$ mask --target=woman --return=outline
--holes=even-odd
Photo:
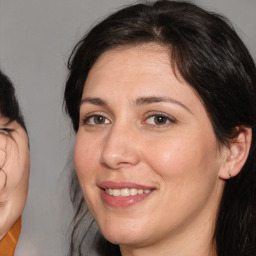
[[[0,71],[0,142],[0,255],[9,256],[14,255],[15,250],[21,229],[21,214],[24,208],[27,196],[29,176],[29,153],[28,138],[25,124],[16,99],[13,86],[7,76]]]
[[[157,1],[153,3],[138,4],[125,8],[113,14],[92,29],[75,47],[69,60],[69,76],[66,84],[65,95],[66,110],[71,118],[77,136],[74,151],[74,163],[76,172],[71,183],[71,192],[73,204],[76,212],[71,240],[70,255],[82,255],[87,231],[81,228],[83,220],[88,220],[86,207],[80,192],[80,187],[85,201],[103,236],[108,242],[99,246],[104,255],[168,255],[227,256],[256,255],[255,211],[256,157],[255,131],[256,123],[256,68],[253,60],[243,43],[226,19],[217,14],[208,12],[191,3],[180,1]]]

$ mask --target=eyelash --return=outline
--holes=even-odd
[[[155,112],[157,113],[148,113],[147,116],[142,123],[152,127],[156,127],[159,128],[171,125],[177,123],[177,120],[174,118],[164,113],[160,112]],[[112,122],[103,114],[92,114],[88,116],[86,116],[84,117],[81,122],[81,125],[93,126],[100,125],[106,125]],[[151,119],[149,118],[154,118],[154,122],[155,122],[155,118],[159,117],[164,119],[162,120],[166,123],[161,124],[151,123],[147,123],[147,120]],[[105,121],[102,123],[97,123],[95,122],[96,118],[102,117],[104,120]],[[90,123],[90,119],[92,122],[94,123]],[[107,119],[107,122],[105,122],[106,121]]]
[[[109,121],[107,117],[106,117],[102,114],[94,114],[87,116],[84,118],[83,117],[81,124],[82,122],[82,125],[94,126],[95,125],[102,125],[110,123],[110,121]],[[102,117],[106,120],[108,120],[108,121],[109,122],[100,124],[95,123],[95,118],[99,117],[97,118]],[[89,123],[90,119],[91,119],[94,118],[94,124],[91,124]]]
[[[175,118],[171,117],[168,115],[164,113],[160,112],[155,112],[157,113],[148,113],[148,115],[145,120],[145,121],[142,122],[142,123],[159,128],[171,125],[172,124],[177,123],[177,120]],[[167,123],[161,124],[155,124],[157,123],[151,124],[145,122],[151,118],[153,118],[155,122],[155,118],[158,118],[156,117],[160,118],[159,117],[164,118],[165,121],[167,121]]]
[[[11,137],[11,133],[15,130],[14,129],[4,128],[0,128],[0,132],[1,132]]]

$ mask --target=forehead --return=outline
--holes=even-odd
[[[121,65],[122,62],[129,63],[129,61],[139,60],[148,64],[148,67],[152,66],[156,63],[162,62],[164,64],[168,66],[168,70],[171,66],[171,51],[166,47],[162,45],[155,43],[142,43],[144,44],[132,45],[122,46],[116,47],[107,51],[100,55],[90,70],[96,70],[100,68],[106,64],[106,63],[111,64],[110,59],[116,62],[119,61]],[[136,68],[140,68],[138,65]]]
[[[7,118],[3,116],[0,114],[0,126],[3,127],[8,126],[8,125],[10,122],[9,118]]]
[[[102,85],[111,85],[118,84],[120,87],[125,86],[130,88],[135,85],[138,87],[147,87],[154,82],[158,83],[162,80],[166,80],[171,77],[176,79],[176,73],[175,76],[172,69],[170,51],[166,48],[157,44],[149,43],[144,45],[120,47],[107,51],[100,56],[90,70],[85,85],[85,90],[88,92],[91,88],[95,91],[100,84],[100,90],[104,89]],[[179,78],[180,82],[182,80],[180,76]]]
[[[93,71],[97,70],[106,64],[110,64],[113,62],[119,62],[120,65],[124,63],[128,64],[131,60],[131,62],[138,61],[147,63],[147,68],[152,67],[157,64],[161,63],[161,62],[170,68],[171,66],[171,54],[170,50],[163,46],[159,44],[153,43],[147,43],[139,45],[134,45],[122,46],[111,49],[105,52],[101,55],[99,57],[94,64],[91,69]],[[143,67],[137,66],[135,67],[139,69]]]
[[[108,100],[113,100],[115,96],[120,97],[126,96],[134,98],[144,96],[150,96],[154,95],[159,96],[165,96],[176,97],[177,100],[184,98],[193,102],[198,100],[198,98],[191,87],[182,78],[177,70],[173,71],[171,55],[170,50],[163,46],[158,44],[149,43],[144,45],[120,47],[110,50],[101,55],[90,70],[84,87],[83,96],[102,97],[107,98],[110,94],[111,98]]]

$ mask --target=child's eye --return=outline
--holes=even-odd
[[[92,125],[96,125],[109,124],[110,122],[105,116],[101,115],[92,115],[88,117],[87,117],[83,120],[83,124]]]
[[[155,125],[159,126],[163,125],[167,125],[171,123],[176,123],[174,122],[176,121],[171,118],[162,114],[155,114],[150,116],[143,122],[150,125]]]

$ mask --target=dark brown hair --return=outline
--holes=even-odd
[[[220,143],[228,145],[229,141],[237,136],[237,126],[252,127],[252,142],[248,158],[239,175],[227,181],[225,187],[219,209],[213,240],[218,256],[256,256],[256,139],[256,69],[255,64],[247,49],[227,19],[217,14],[206,11],[196,5],[186,1],[170,1],[164,0],[142,4],[136,4],[125,8],[113,14],[94,27],[75,47],[68,62],[69,73],[66,85],[64,98],[67,112],[72,120],[74,130],[78,131],[79,121],[79,106],[84,85],[89,71],[101,54],[116,47],[142,44],[150,42],[161,44],[170,50],[173,69],[177,69],[182,76],[201,98],[211,120],[216,136]],[[86,218],[86,206],[74,172],[71,184],[71,197],[76,213],[74,220],[74,228],[71,238],[70,255],[86,255],[82,250],[87,231],[80,229],[82,221]],[[106,242],[105,255],[119,255],[118,247]],[[116,252],[110,253],[112,249]]]
[[[20,110],[20,108],[17,99],[15,95],[15,90],[12,83],[8,77],[3,73],[0,70],[0,117],[4,117],[8,119],[9,122],[16,121],[22,126],[25,131],[27,131],[26,128],[23,116]]]

